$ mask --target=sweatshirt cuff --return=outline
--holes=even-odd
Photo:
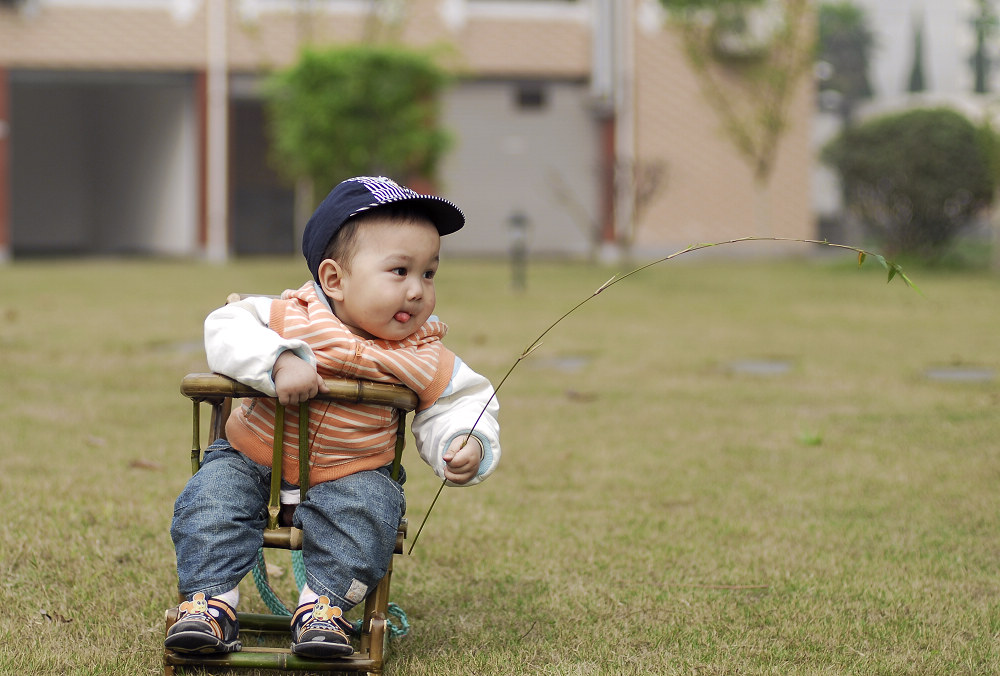
[[[470,435],[479,441],[482,448],[482,455],[476,477],[482,477],[488,474],[493,464],[493,457],[492,446],[488,438],[474,429]],[[465,431],[453,435],[447,442],[444,447],[448,449],[456,439],[468,436],[469,432]]]
[[[311,349],[303,343],[299,345],[280,347],[275,353],[271,368],[267,374],[273,391],[274,385],[273,370],[278,358],[286,351],[290,351],[304,361],[315,367],[317,363],[315,356]],[[293,341],[300,344],[302,341]]]

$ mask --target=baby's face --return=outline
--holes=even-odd
[[[433,313],[436,301],[434,278],[439,264],[440,236],[432,223],[422,220],[404,221],[373,220],[364,224],[358,232],[357,248],[348,270],[342,270],[339,295],[333,296],[335,313],[353,333],[362,337],[400,340],[415,332]]]

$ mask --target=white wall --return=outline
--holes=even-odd
[[[600,159],[596,126],[588,102],[586,83],[545,83],[544,88],[547,104],[539,109],[520,109],[517,105],[517,84],[509,81],[464,82],[446,95],[444,122],[457,141],[447,158],[443,172],[442,193],[455,200],[467,215],[467,227],[442,241],[444,250],[469,254],[504,254],[510,249],[510,216],[521,210],[529,219],[528,248],[532,254],[580,254],[588,252],[591,243],[588,231],[598,207],[597,180]],[[566,189],[584,215],[579,215],[559,197],[559,185]]]

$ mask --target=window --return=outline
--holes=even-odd
[[[548,99],[547,91],[543,84],[537,83],[523,83],[516,85],[516,104],[518,109],[524,111],[534,111],[541,110],[547,107]]]

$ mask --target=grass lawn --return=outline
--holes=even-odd
[[[939,381],[924,375],[934,367],[978,367],[1000,373],[1000,277],[977,273],[908,270],[923,296],[886,277],[872,261],[859,271],[849,255],[821,261],[759,262],[686,259],[659,265],[607,290],[565,321],[521,364],[501,391],[504,455],[500,471],[481,487],[445,490],[411,555],[397,559],[393,600],[407,612],[413,632],[390,644],[389,674],[984,674],[1000,672],[1000,382]],[[201,320],[232,291],[274,293],[305,281],[304,264],[291,260],[242,261],[228,266],[174,262],[18,262],[0,267],[0,375],[0,674],[153,674],[161,672],[163,612],[175,602],[174,558],[168,531],[173,501],[189,473],[190,405],[177,391],[183,374],[206,369],[201,344]],[[447,344],[494,383],[545,327],[617,271],[600,266],[533,264],[525,293],[510,291],[508,268],[500,262],[446,261],[439,277],[439,312],[451,328]],[[410,450],[407,489],[412,538],[439,484]],[[245,609],[263,607],[247,585]],[[277,586],[293,585],[287,566]]]

